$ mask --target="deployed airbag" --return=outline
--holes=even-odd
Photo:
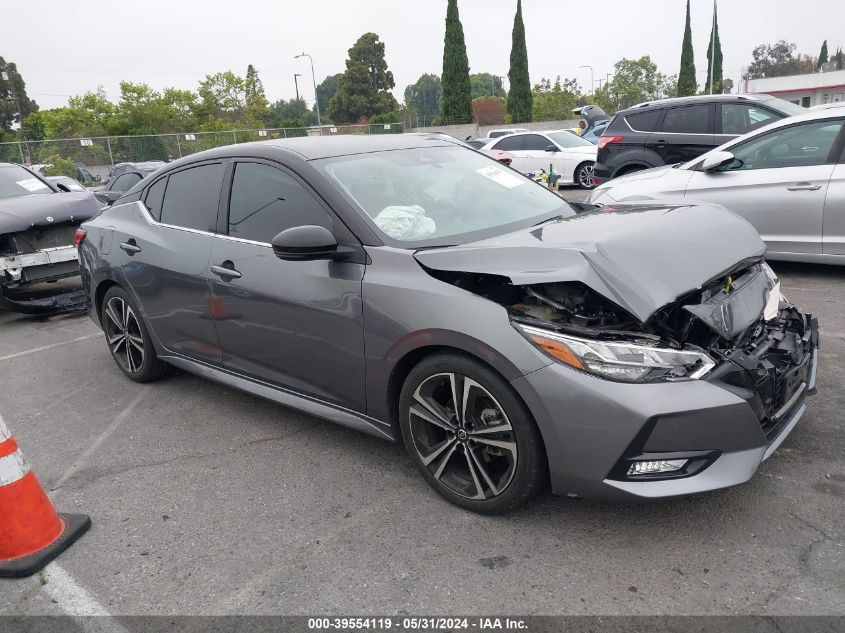
[[[408,241],[422,239],[431,236],[436,230],[435,221],[425,215],[425,210],[417,204],[412,206],[389,206],[382,210],[374,219],[377,226],[389,236],[395,239]]]

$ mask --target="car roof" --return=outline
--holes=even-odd
[[[236,144],[211,149],[188,156],[168,164],[168,168],[202,160],[233,156],[254,156],[271,155],[275,153],[297,156],[306,161],[346,155],[437,146],[446,147],[463,146],[457,139],[448,139],[439,133],[425,134],[344,135],[304,137],[270,140]]]
[[[688,103],[693,103],[749,101],[764,102],[773,98],[770,94],[725,94],[703,95],[696,95],[684,97],[676,97],[652,100],[639,103],[618,112],[617,115],[624,115],[650,108],[656,108],[674,105],[680,105]]]

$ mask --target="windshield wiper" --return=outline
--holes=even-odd
[[[563,215],[557,215],[543,220],[533,225],[532,224],[532,228],[544,224],[551,222],[557,221],[561,221],[564,217]]]

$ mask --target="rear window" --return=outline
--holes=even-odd
[[[635,131],[648,132],[653,132],[656,128],[663,110],[658,109],[650,111],[632,114],[627,115],[625,118],[629,126]]]
[[[667,109],[663,122],[662,131],[668,133],[691,134],[702,134],[711,132],[710,122],[713,109],[713,105],[697,105],[693,106],[687,106]]]
[[[224,167],[218,163],[191,168],[174,173],[170,175],[162,206],[161,222],[166,224],[211,232],[215,231]]]

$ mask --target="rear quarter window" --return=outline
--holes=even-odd
[[[216,163],[189,168],[170,174],[162,206],[161,223],[209,232],[215,232],[224,168],[224,164]]]

